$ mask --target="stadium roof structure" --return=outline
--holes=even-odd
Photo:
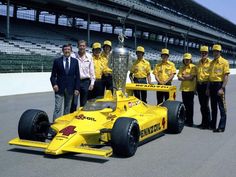
[[[130,0],[56,0],[11,0],[11,3],[40,10],[46,10],[51,13],[67,15],[73,17],[77,17],[78,15],[83,18],[88,18],[88,14],[90,14],[90,19],[96,21],[103,23],[108,23],[116,25],[120,25],[119,19],[125,18],[128,11],[133,8],[132,12],[126,21],[126,27],[132,27],[136,26],[139,28],[145,29],[155,33],[157,31],[164,34],[167,33],[172,35],[198,39],[210,43],[216,43],[218,42],[226,46],[236,48],[236,25],[199,4],[193,0],[136,0],[138,1]],[[166,13],[167,10],[171,13]]]
[[[152,0],[154,1],[165,6],[187,15],[191,17],[193,17],[201,21],[223,30],[232,34],[236,36],[236,25],[223,17],[217,14],[209,9],[205,7],[193,0]],[[214,3],[214,1],[211,2]],[[222,3],[224,3],[223,0]]]

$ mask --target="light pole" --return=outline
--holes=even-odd
[[[10,32],[10,0],[8,0],[7,3],[7,39],[9,39],[10,34],[9,30]]]
[[[181,36],[184,40],[183,44],[184,54],[186,51],[186,46],[185,48],[186,42],[186,34],[181,33]]]
[[[183,34],[184,36],[184,51],[185,53],[188,52],[188,35],[191,29],[192,29],[192,25],[191,27],[190,25],[186,33],[187,34]],[[187,46],[186,44],[187,42]]]
[[[165,34],[165,48],[167,48],[168,39],[167,34],[166,32]]]
[[[233,69],[235,67],[235,63],[236,59],[235,58],[236,54],[235,47],[233,47]]]

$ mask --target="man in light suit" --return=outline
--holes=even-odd
[[[74,95],[79,95],[80,79],[80,77],[78,63],[77,59],[70,57],[72,49],[71,45],[67,44],[69,45],[64,45],[62,49],[63,53],[63,56],[54,60],[52,71],[50,79],[53,89],[55,93],[55,107],[53,117],[53,121],[62,115],[62,106],[64,100],[64,111],[63,115],[70,113],[70,109],[73,96]]]

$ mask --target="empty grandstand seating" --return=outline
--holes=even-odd
[[[18,20],[11,19],[10,31],[11,37],[8,39],[2,35],[0,37],[0,72],[15,72],[50,71],[52,66],[53,59],[61,55],[61,48],[63,44],[71,43],[75,52],[77,51],[76,43],[78,39],[87,39],[87,31],[83,29],[79,29],[51,24],[40,23],[32,21],[21,20],[17,19]],[[163,42],[153,41],[146,39],[137,38],[137,44],[145,46],[145,58],[149,60],[153,68],[160,60],[160,50],[166,46]],[[184,47],[179,45],[169,44],[167,45],[170,50],[170,60],[176,63],[177,67],[181,64]],[[116,46],[118,42],[117,35],[108,33],[103,33],[95,31],[90,32],[92,42],[96,41],[101,42],[108,39],[113,41],[113,46]],[[125,40],[125,47],[129,48],[132,58],[135,58],[134,37],[130,37]],[[197,62],[199,58],[199,54],[198,49],[189,47],[189,51],[193,54],[193,62]],[[4,35],[6,27],[6,23],[4,18],[0,17],[0,33]],[[128,3],[125,1],[119,1],[119,3]],[[228,59],[233,59],[229,54]],[[92,51],[90,47],[88,51]],[[151,9],[151,7],[146,7]],[[236,63],[230,62],[232,64]]]
[[[49,56],[35,55],[31,55],[13,54],[1,54],[0,57],[0,71],[1,73],[18,72],[46,72],[51,71],[51,69],[53,58]]]

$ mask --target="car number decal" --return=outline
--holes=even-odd
[[[77,128],[74,126],[69,126],[59,131],[59,133],[62,133],[62,135],[68,136],[77,132],[73,129]]]

